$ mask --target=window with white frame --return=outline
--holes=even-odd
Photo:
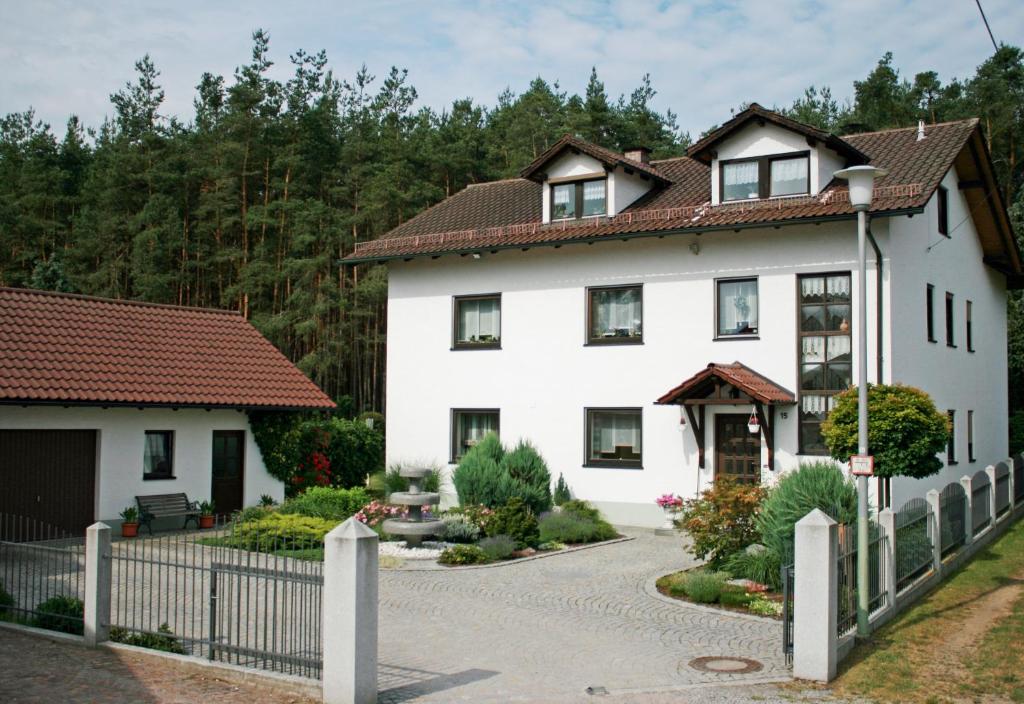
[[[454,298],[454,338],[453,347],[457,349],[472,348],[494,348],[500,346],[501,331],[501,294],[486,294],[488,295],[460,296]]]
[[[631,468],[642,468],[642,412],[640,408],[587,408],[586,412],[587,440],[586,465]]]
[[[758,280],[754,278],[742,279],[718,280],[716,293],[717,299],[717,317],[716,336],[721,337],[752,335],[758,334]]]

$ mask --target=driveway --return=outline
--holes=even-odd
[[[616,695],[706,688],[710,685],[753,683],[786,679],[789,675],[781,651],[781,625],[776,621],[719,611],[666,599],[652,590],[654,577],[693,565],[677,537],[655,537],[650,531],[626,530],[632,540],[534,560],[477,569],[389,570],[380,572],[380,684],[382,702],[404,701],[416,697],[418,701],[565,701],[588,696],[587,691]],[[762,668],[747,674],[703,671],[690,666],[692,659],[704,656],[740,657],[755,660]],[[715,668],[729,667],[728,663],[717,662]]]

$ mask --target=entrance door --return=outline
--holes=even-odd
[[[68,532],[80,535],[94,520],[96,443],[96,432],[92,430],[2,430],[0,434],[0,514],[37,520]]]
[[[212,474],[211,496],[214,503],[216,513],[220,515],[228,515],[243,508],[245,431],[213,431]]]
[[[749,416],[738,414],[717,414],[715,418],[715,478],[728,477],[738,482],[755,484],[760,482],[761,446],[760,433],[754,434],[750,433],[747,426]]]

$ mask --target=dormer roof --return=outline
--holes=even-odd
[[[867,155],[845,140],[819,128],[791,119],[753,102],[748,107],[692,145],[687,151],[687,156],[707,164],[712,162],[714,147],[752,122],[763,124],[770,123],[782,128],[805,136],[811,145],[819,142],[848,159],[850,165],[864,164],[869,161]]]
[[[646,176],[665,186],[672,180],[652,165],[628,158],[622,154],[588,142],[570,134],[565,134],[520,172],[521,177],[542,184],[546,179],[545,167],[567,150],[585,154],[597,160],[610,170],[619,167],[637,172],[642,176]]]

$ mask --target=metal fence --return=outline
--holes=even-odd
[[[1012,457],[1014,484],[1014,504],[1024,502],[1024,455],[1019,455]]]
[[[1010,484],[1010,469],[1005,462],[1000,462],[995,465],[995,492],[996,518],[1004,515],[1011,507]]]
[[[794,580],[795,572],[793,564],[781,567],[781,581],[783,601],[782,600],[783,610],[782,618],[783,626],[783,651],[787,666],[792,664],[794,641]]]
[[[897,592],[901,591],[931,569],[933,558],[933,514],[926,500],[922,498],[915,498],[908,501],[895,513],[894,560],[895,577]]]
[[[842,636],[854,629],[857,623],[857,524],[840,524],[838,535],[839,544],[838,569],[838,608],[837,635]],[[873,613],[886,605],[884,562],[882,553],[887,537],[879,525],[873,522],[869,527],[869,613]]]
[[[981,470],[974,474],[971,481],[972,493],[972,535],[976,536],[988,527],[992,521],[990,506],[990,493],[992,489],[991,483],[985,471]]]
[[[83,630],[83,604],[85,581],[84,536],[73,535],[61,529],[33,519],[0,514],[0,596],[5,592],[9,597],[7,604],[0,603],[0,618],[67,633],[81,634]]]
[[[168,650],[249,667],[315,678],[321,673],[322,550],[314,537],[283,539],[269,531],[259,532],[250,524],[228,523],[211,530],[172,533],[113,542],[110,554],[113,587],[111,609],[112,638],[126,642],[158,644]]]
[[[941,554],[943,558],[953,553],[965,544],[967,535],[966,492],[961,484],[954,482],[945,486],[940,494],[940,538]]]

